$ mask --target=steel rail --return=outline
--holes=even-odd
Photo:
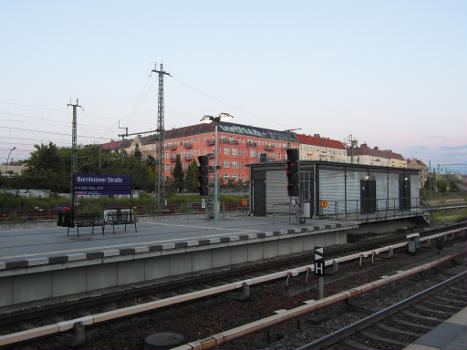
[[[112,320],[162,308],[169,306],[231,291],[242,288],[244,284],[249,285],[255,285],[271,281],[290,276],[295,276],[303,272],[314,272],[314,265],[306,265],[300,267],[240,281],[189,293],[155,301],[131,306],[119,309],[82,317],[27,330],[0,336],[0,346],[16,343],[45,336],[67,331],[73,328],[76,323],[81,323],[85,326],[97,324]],[[383,253],[407,246],[409,242],[403,242],[342,257],[325,261],[326,266],[374,256]],[[421,238],[420,241],[428,240],[432,239],[464,230],[464,228],[460,228]],[[329,298],[321,299],[325,301]],[[461,255],[466,252],[458,254]]]
[[[355,332],[364,329],[381,320],[399,311],[408,307],[414,303],[432,294],[442,288],[456,281],[467,274],[467,270],[456,275],[427,289],[413,295],[386,308],[379,311],[360,320],[309,343],[302,346],[296,349],[297,350],[319,349],[333,344],[349,336]]]
[[[240,326],[208,337],[173,348],[172,350],[205,350],[235,339],[270,327],[302,316],[308,313],[351,298],[413,275],[433,268],[467,253],[467,250],[459,253],[404,271],[399,271],[395,274],[391,276],[384,276],[379,280],[367,283],[343,292],[332,295],[318,301],[312,300],[304,301],[304,305],[288,310],[282,310],[277,314],[246,324]]]

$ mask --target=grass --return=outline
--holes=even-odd
[[[444,210],[434,211],[430,214],[430,218],[431,222],[433,225],[445,223],[459,222],[460,221],[466,220],[467,216],[467,208],[464,208],[460,209],[456,209]]]

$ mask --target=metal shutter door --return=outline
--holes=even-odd
[[[389,182],[389,192],[388,209],[399,209],[399,174],[395,174],[391,173],[393,174],[388,174]]]
[[[328,201],[328,206],[322,210],[324,215],[330,215],[345,214],[345,176],[343,170],[332,170],[320,169],[319,172],[319,201],[324,200]]]
[[[273,213],[273,203],[278,204],[284,204],[289,203],[289,198],[287,192],[287,179],[285,170],[275,171],[268,170],[266,173],[266,209],[267,213]],[[281,206],[281,211],[283,208]]]

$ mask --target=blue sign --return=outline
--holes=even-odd
[[[74,175],[73,179],[74,193],[80,195],[103,195],[126,194],[131,194],[131,176],[109,175]]]

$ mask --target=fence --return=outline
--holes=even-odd
[[[174,215],[179,214],[183,215],[197,214],[201,214],[205,213],[205,208],[202,208],[202,202],[183,202],[181,203],[171,203],[163,208],[155,208],[152,206],[134,206],[133,208],[135,215],[139,216],[146,215]],[[56,220],[59,212],[55,209],[42,209],[38,210],[34,209],[21,209],[0,210],[0,222],[25,222],[35,220]],[[220,202],[220,213],[239,212],[243,215],[249,210],[248,203],[236,202]],[[128,209],[128,207],[123,207],[119,208],[116,207],[102,208],[103,209]],[[79,205],[77,208],[77,212],[81,211]]]
[[[376,199],[362,200],[328,201],[325,208],[319,207],[319,217],[330,217],[338,219],[365,221],[375,221],[408,215],[413,216],[422,215],[427,213],[429,208],[422,204],[419,197],[408,197],[404,198]]]

